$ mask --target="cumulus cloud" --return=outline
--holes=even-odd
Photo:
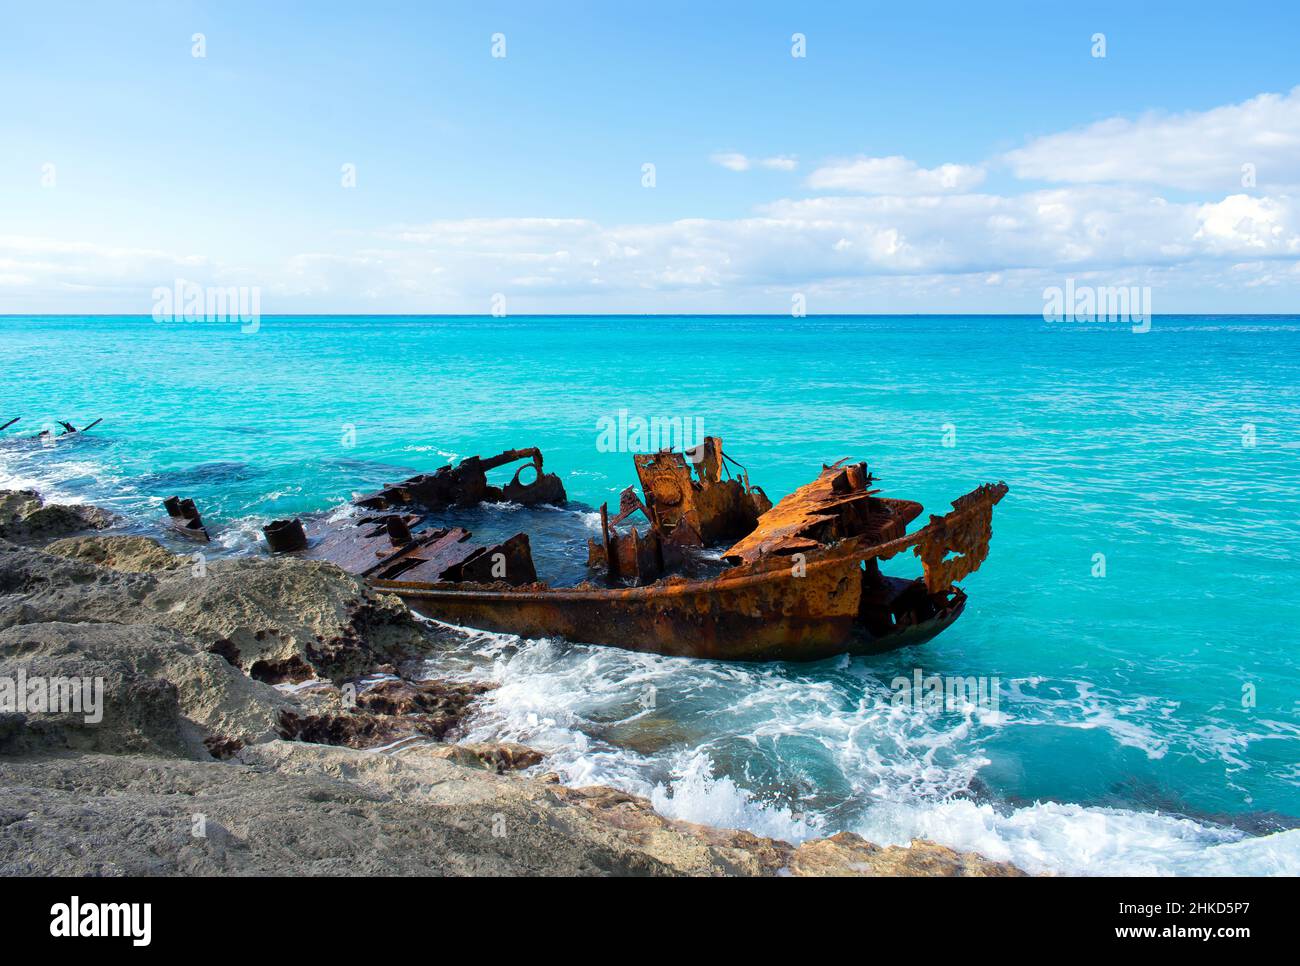
[[[1300,256],[1300,203],[1289,197],[1262,199],[1234,195],[1213,203],[1171,202],[1142,189],[1119,186],[1045,188],[1015,196],[979,194],[892,196],[837,196],[783,200],[761,206],[753,216],[733,219],[684,219],[662,223],[606,225],[590,220],[504,219],[437,221],[388,231],[384,247],[360,255],[353,268],[391,273],[391,279],[418,279],[429,293],[449,287],[481,293],[504,291],[556,294],[718,290],[892,276],[1014,272],[1024,270],[1094,271],[1180,264],[1204,259],[1285,258]]]
[[[351,250],[300,253],[266,269],[261,279],[235,274],[236,283],[263,285],[265,311],[289,311],[295,300],[320,299],[336,307],[409,305],[485,312],[495,292],[555,311],[579,303],[617,309],[667,303],[727,308],[727,302],[757,292],[796,289],[860,290],[872,280],[891,280],[894,291],[912,290],[915,280],[978,276],[981,288],[1000,287],[1019,273],[1073,274],[1100,273],[1109,281],[1140,271],[1193,265],[1201,276],[1212,266],[1261,265],[1300,258],[1300,198],[1232,195],[1210,202],[1173,202],[1140,188],[1102,185],[1049,188],[1012,196],[983,193],[897,196],[833,196],[782,200],[761,206],[751,217],[608,225],[589,219],[508,218],[440,220],[379,231]],[[204,283],[233,274],[229,268],[141,252],[141,259],[120,261],[93,247],[69,252],[28,239],[7,248],[0,238],[0,295],[6,286],[139,286],[142,293],[177,276]],[[1238,270],[1237,285],[1254,276],[1295,280],[1285,266]]]
[[[1238,254],[1253,250],[1261,254],[1300,256],[1300,222],[1297,218],[1297,206],[1288,198],[1259,198],[1237,193],[1218,202],[1201,205],[1197,212],[1198,228],[1193,237],[1215,252],[1227,251]]]
[[[255,274],[212,257],[28,237],[0,236],[0,300],[7,304],[49,304],[69,293],[121,293],[116,311],[148,311],[148,291],[179,277],[205,284],[261,285],[264,311],[327,310],[486,311],[495,292],[535,311],[679,309],[732,312],[794,290],[824,293],[823,309],[852,310],[936,292],[978,303],[981,292],[1021,290],[1096,273],[1100,284],[1125,284],[1127,279],[1177,281],[1180,291],[1208,283],[1232,292],[1300,287],[1300,189],[1268,185],[1278,171],[1300,184],[1296,128],[1287,126],[1300,97],[1296,92],[1177,118],[1112,121],[1035,141],[1008,157],[1017,173],[1058,183],[1008,194],[981,190],[985,167],[951,163],[928,169],[904,157],[863,157],[826,163],[807,178],[815,196],[775,200],[734,218],[685,218],[636,224],[577,217],[508,217],[435,220],[321,239],[321,249],[259,263]],[[1254,145],[1260,188],[1209,187],[1171,198],[1151,181],[1182,188],[1208,183],[1200,163],[1222,175],[1237,170],[1236,144]],[[794,159],[724,154],[713,159],[730,170],[790,169]],[[1186,160],[1192,141],[1202,146],[1194,164]],[[1135,165],[1148,173],[1142,178],[1127,174]]]
[[[927,195],[968,191],[983,182],[985,175],[983,167],[949,163],[930,169],[920,167],[916,162],[901,156],[860,157],[832,162],[813,171],[808,178],[808,186],[816,190],[847,191],[884,195]]]
[[[751,158],[741,153],[733,152],[724,152],[712,155],[711,160],[715,163],[729,170],[741,172],[756,168],[785,171],[793,171],[797,166],[797,161],[793,157],[785,156],[777,156],[765,158]]]
[[[1004,156],[1018,178],[1063,183],[1123,183],[1158,185],[1187,190],[1228,191],[1251,184],[1243,165],[1253,165],[1254,182],[1261,190],[1300,184],[1300,86],[1285,95],[1267,93],[1238,104],[1175,115],[1150,114],[1135,120],[1112,118],[1079,129],[1037,138]]]

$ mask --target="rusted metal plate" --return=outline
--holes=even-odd
[[[168,524],[173,532],[187,539],[198,542],[210,542],[210,536],[192,499],[182,499],[176,496],[172,496],[164,500],[164,507],[168,514]]]
[[[910,501],[877,498],[878,490],[869,488],[873,480],[864,463],[845,466],[843,461],[824,468],[815,480],[791,493],[758,519],[755,529],[724,552],[724,559],[736,563],[751,563],[765,556],[804,553],[819,546],[854,537],[883,542],[902,536],[907,525],[922,512],[921,505]]]
[[[752,530],[759,517],[771,505],[762,491],[749,486],[748,479],[720,479],[725,458],[721,440],[716,437],[708,437],[690,454],[696,461],[689,462],[686,454],[669,451],[634,455],[634,464],[645,498],[645,508],[655,530],[663,540],[681,546],[707,546],[731,541]],[[692,465],[698,478],[691,478]]]
[[[976,571],[988,556],[993,508],[1009,491],[1006,483],[984,485],[954,501],[954,511],[942,517],[933,516],[924,531],[926,535],[914,550],[924,566],[926,585],[932,593],[946,591],[957,581]],[[959,555],[949,558],[951,552]]]
[[[509,450],[485,460],[477,456],[467,457],[455,466],[443,466],[433,473],[421,474],[353,500],[355,506],[379,510],[402,506],[417,505],[430,509],[473,506],[483,502],[515,502],[524,505],[566,502],[567,496],[559,476],[543,472],[543,454],[535,448]],[[486,474],[493,469],[524,459],[531,460],[517,469],[512,479],[502,488],[488,483]],[[527,472],[533,476],[526,481],[523,476]]]
[[[698,545],[702,543],[699,516],[695,508],[695,489],[692,483],[690,470],[683,454],[669,451],[650,454],[637,454],[633,456],[634,464],[654,527],[663,538],[685,545]]]
[[[502,582],[515,585],[535,582],[536,576],[527,534],[518,534],[500,544],[487,546],[470,542],[470,532],[460,527],[429,529],[413,533],[412,529],[425,522],[421,516],[393,514],[366,518],[354,525],[344,524],[326,531],[302,555],[307,558],[328,561],[355,575],[384,580]]]
[[[392,515],[406,532],[404,540],[400,529],[395,540],[388,526],[389,516],[381,515],[361,519],[354,524],[344,522],[322,532],[303,553],[304,558],[324,560],[335,564],[350,573],[360,575],[372,570],[380,561],[398,556],[413,543],[408,530],[422,521],[421,517]]]
[[[830,557],[810,563],[802,575],[789,568],[703,580],[668,579],[647,587],[623,589],[524,589],[519,591],[471,589],[452,584],[430,585],[377,581],[375,587],[398,594],[418,613],[453,623],[533,637],[560,636],[573,641],[608,644],[663,654],[733,660],[810,660],[841,652],[850,647],[861,591],[861,569],[857,560]]]
[[[422,534],[420,542],[408,549],[396,559],[384,562],[382,566],[372,568],[371,575],[377,578],[391,579],[400,575],[402,579],[419,580],[437,580],[450,579],[444,576],[482,548],[469,542],[470,532],[459,527],[447,529],[439,529]]]
[[[444,575],[443,579],[482,583],[502,582],[513,585],[532,584],[538,579],[531,555],[530,541],[526,534],[520,533],[495,546],[479,548],[461,563],[459,567]]]

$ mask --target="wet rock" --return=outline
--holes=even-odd
[[[525,746],[512,742],[488,743],[469,743],[448,745],[435,749],[432,754],[466,767],[481,768],[501,774],[509,771],[527,769],[544,761],[543,754]]]
[[[391,715],[371,713],[355,709],[345,711],[303,714],[288,710],[280,716],[279,734],[284,739],[315,744],[336,745],[357,749],[364,749],[387,746],[404,739],[416,737],[439,741],[457,725],[458,719],[446,716],[417,714],[405,715]]]
[[[99,508],[87,505],[46,504],[37,491],[27,490],[0,490],[0,538],[26,545],[37,545],[71,534],[103,529],[111,525],[114,516]]]
[[[305,714],[290,710],[281,716],[278,733],[285,739],[363,749],[385,746],[411,736],[440,741],[458,730],[472,710],[473,701],[495,685],[431,680],[415,682],[393,679],[382,681],[359,694],[350,704],[338,688],[326,687],[319,696],[316,713]],[[514,764],[515,759],[522,762],[535,753],[519,745],[473,746],[482,753],[481,758],[470,751],[448,753],[463,756],[463,763],[503,770],[514,767],[528,767],[537,762]]]
[[[602,737],[621,747],[631,749],[639,754],[648,756],[662,753],[666,749],[676,745],[686,746],[697,736],[693,735],[687,723],[676,720],[666,714],[651,713],[618,722],[604,729]]]
[[[453,717],[458,720],[467,713],[472,703],[483,694],[493,690],[497,685],[486,683],[462,683],[438,680],[412,682],[390,678],[378,683],[357,695],[356,703],[359,708],[378,713],[392,715],[419,714],[433,714]]]
[[[189,559],[169,552],[155,539],[138,536],[89,536],[56,540],[43,548],[46,553],[82,561],[120,571],[137,573],[176,570],[191,564]]]
[[[1008,863],[995,862],[973,853],[962,853],[934,843],[921,840],[912,841],[910,847],[888,846],[884,847],[871,843],[852,833],[842,832],[827,838],[804,842],[790,858],[789,871],[796,876],[814,876],[1003,877],[1026,876],[1023,871]]]
[[[296,684],[315,678],[315,670],[300,655],[292,655],[279,661],[257,660],[248,669],[249,675],[256,680],[271,684],[291,683]],[[213,653],[219,653],[235,666],[239,666],[239,650],[227,639],[221,639],[212,648]]]

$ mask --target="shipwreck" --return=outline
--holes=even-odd
[[[951,510],[909,534],[906,528],[924,512],[917,502],[882,496],[865,462],[825,464],[815,479],[773,504],[743,466],[723,452],[722,440],[711,436],[689,452],[666,450],[632,457],[641,493],[629,485],[612,515],[607,505],[599,508],[599,534],[587,542],[588,579],[572,587],[554,587],[538,580],[527,532],[490,545],[471,542],[472,533],[434,517],[490,500],[525,505],[562,504],[567,498],[561,479],[545,471],[538,449],[510,450],[485,460],[475,456],[356,498],[354,518],[307,533],[300,520],[276,521],[264,529],[270,549],[331,562],[404,600],[415,612],[438,621],[532,638],[551,637],[662,654],[724,660],[814,660],[841,653],[870,653],[924,642],[951,625],[961,614],[968,598],[956,583],[976,571],[988,555],[993,508],[1007,493],[1006,483],[985,484],[953,501]],[[923,574],[915,578],[887,576],[878,565],[906,551],[919,558]],[[525,460],[505,487],[488,483],[487,471]]]

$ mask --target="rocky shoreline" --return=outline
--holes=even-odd
[[[94,507],[48,505],[33,491],[0,491],[0,680],[103,679],[102,721],[77,712],[0,709],[0,875],[347,875],[900,875],[999,876],[1024,874],[1012,866],[926,842],[881,848],[847,832],[801,845],[664,818],[643,799],[606,787],[568,788],[546,769],[542,754],[517,744],[456,744],[483,685],[421,679],[418,670],[439,644],[395,597],[378,594],[332,565],[292,559],[201,560],[171,553],[149,537],[82,534],[111,527],[112,516]]]

